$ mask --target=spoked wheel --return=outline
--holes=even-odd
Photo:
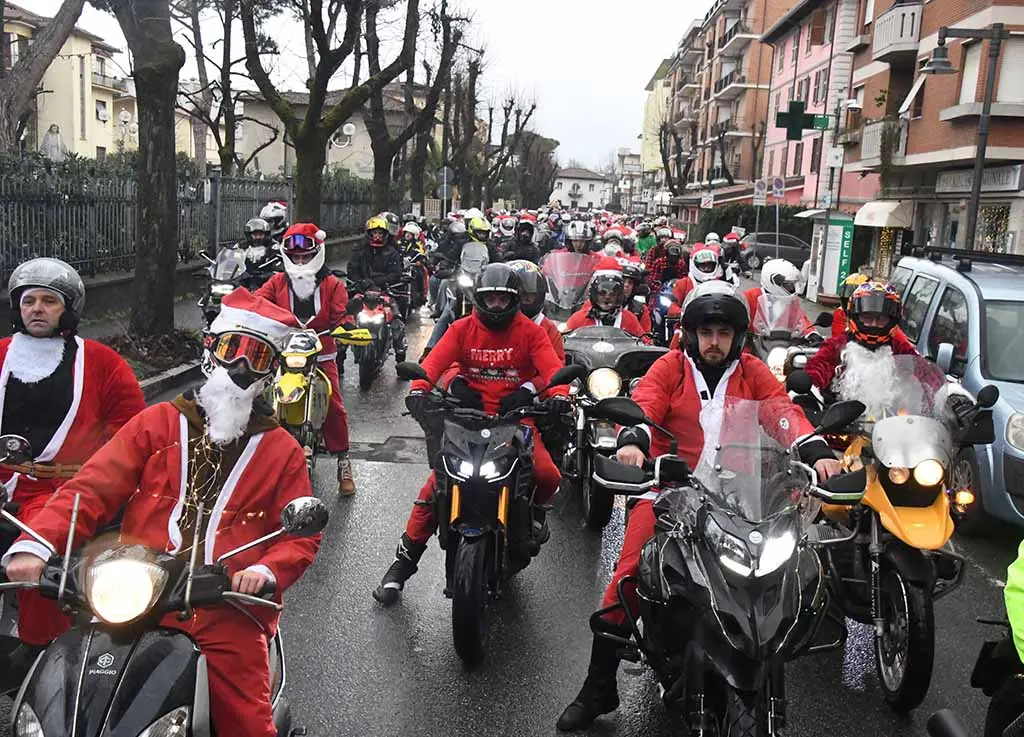
[[[608,490],[596,484],[591,477],[592,467],[592,461],[589,454],[583,452],[581,463],[579,485],[585,523],[589,528],[599,531],[603,529],[609,521],[611,516],[614,502],[614,497]]]
[[[923,701],[929,688],[934,656],[934,619],[931,599],[918,587],[908,582],[893,568],[882,571],[880,599],[881,614],[885,622],[882,634],[875,637],[876,666],[885,701],[896,712],[905,713],[914,709]]]
[[[482,659],[487,643],[489,627],[487,607],[489,596],[488,568],[490,561],[490,537],[460,538],[455,556],[452,586],[452,622],[454,647],[460,658],[468,665],[474,665]]]

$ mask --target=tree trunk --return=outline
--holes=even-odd
[[[294,215],[291,222],[319,222],[322,197],[323,174],[327,159],[326,140],[315,131],[293,135],[296,160],[296,175],[294,181]]]
[[[206,173],[207,161],[206,155],[207,151],[207,137],[208,125],[197,117],[191,117],[191,123],[194,151],[193,157],[198,170],[201,174]]]
[[[378,155],[375,149],[374,156],[374,172],[372,190],[372,204],[375,212],[383,212],[393,209],[390,200],[392,178],[391,173],[391,166],[393,158],[386,155]]]
[[[139,134],[136,256],[130,332],[142,336],[165,334],[174,330],[175,277],[177,257],[178,227],[177,178],[175,155],[175,108],[178,86],[178,72],[184,61],[182,49],[171,40],[168,21],[167,45],[147,50],[134,48],[136,89],[138,94]]]
[[[428,148],[430,133],[426,132],[416,136],[414,150],[410,160],[410,186],[411,200],[415,203],[422,203],[425,198],[425,173],[428,157]]]

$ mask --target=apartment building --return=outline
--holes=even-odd
[[[611,201],[613,192],[612,184],[605,175],[584,168],[570,167],[561,169],[557,173],[552,192],[549,198],[549,202],[559,202],[562,206],[577,209],[598,209],[602,208]]]
[[[771,75],[771,48],[760,41],[761,36],[779,20],[790,7],[786,0],[717,0],[698,26],[691,26],[680,45],[673,70],[676,129],[684,135],[682,144],[685,149],[685,186],[689,194],[675,199],[685,222],[693,222],[699,219],[700,194],[712,189],[716,203],[750,202],[764,146]]]
[[[875,251],[877,271],[886,274],[904,244],[965,247],[1024,254],[1024,135],[1021,130],[1024,108],[1024,0],[901,0],[858,0],[855,20],[859,31],[847,49],[853,54],[852,93],[862,110],[848,119],[846,168],[879,175],[882,202],[870,203],[857,214],[857,223],[879,227]],[[996,22],[1004,23],[1013,35],[1004,42],[997,70],[975,243],[965,243],[965,227],[976,152],[976,138],[986,79],[988,42],[948,39],[949,59],[957,73],[948,75],[927,75],[922,70],[936,44],[940,26],[981,29]]]

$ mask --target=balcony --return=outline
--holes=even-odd
[[[878,17],[875,22],[873,32],[872,60],[888,63],[907,61],[911,63],[917,58],[922,12],[922,3],[896,5]]]
[[[731,100],[737,98],[748,89],[756,88],[759,86],[751,80],[748,80],[745,74],[740,70],[736,69],[722,76],[714,85],[714,95],[716,100]],[[768,86],[763,86],[766,90]]]
[[[681,46],[677,49],[677,53],[680,60],[685,63],[692,63],[700,59],[703,55],[703,51],[700,47],[692,46]]]
[[[867,121],[863,127],[861,137],[861,150],[860,167],[864,169],[877,168],[881,166],[882,160],[883,137],[894,136],[891,145],[891,163],[899,165],[905,157],[909,121],[905,119],[891,120]]]
[[[128,87],[127,80],[106,75],[94,72],[92,75],[92,85],[120,92],[128,92]]]
[[[688,77],[679,89],[679,93],[685,96],[689,96],[699,91],[701,86],[695,77],[692,78]]]
[[[712,127],[711,132],[714,137],[721,135],[728,137],[748,137],[752,136],[752,132],[747,129],[743,119],[730,118],[725,120],[720,121]]]
[[[688,107],[685,107],[677,111],[675,118],[673,122],[674,126],[678,128],[685,128],[698,121],[698,112],[692,108]]]
[[[719,53],[726,55],[733,56],[737,55],[753,41],[758,39],[758,35],[754,33],[743,23],[738,22],[727,30],[719,40]]]

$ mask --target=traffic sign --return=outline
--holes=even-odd
[[[753,206],[765,206],[766,204],[768,182],[764,179],[759,179],[754,182],[753,199]]]
[[[437,171],[437,178],[440,182],[449,184],[450,186],[454,181],[454,171],[449,167],[445,166]]]
[[[828,151],[828,156],[827,167],[833,169],[839,169],[843,167],[845,151],[841,146],[830,147]]]
[[[441,200],[434,198],[424,198],[423,209],[424,214],[428,219],[439,220],[441,216]]]
[[[813,129],[818,130],[827,130],[830,126],[830,117],[827,115],[813,115]]]
[[[773,196],[776,198],[783,198],[785,195],[785,181],[783,177],[775,177],[773,180]]]
[[[453,185],[450,181],[446,184],[442,182],[438,187],[438,194],[441,200],[447,200],[452,197],[453,189]]]
[[[830,191],[826,191],[823,196],[822,204],[825,209],[830,209],[832,205],[832,195]]]
[[[703,209],[714,209],[714,197],[713,192],[709,192],[701,195],[700,208]]]

